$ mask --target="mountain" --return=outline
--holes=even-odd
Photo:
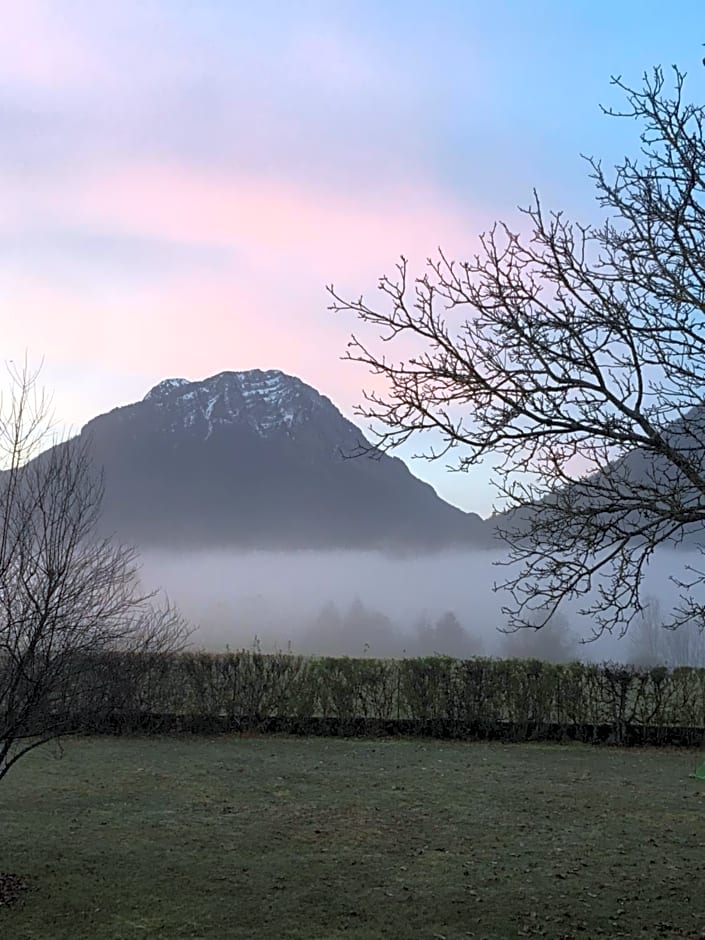
[[[152,388],[142,401],[115,409],[90,421],[80,433],[88,439],[95,462],[104,469],[105,489],[102,528],[140,546],[180,547],[233,546],[256,548],[327,547],[378,547],[401,551],[488,544],[489,536],[480,516],[464,513],[441,500],[430,486],[414,477],[403,462],[378,451],[352,457],[370,446],[358,428],[340,413],[330,400],[300,380],[278,371],[224,372],[200,382],[169,378]]]
[[[604,536],[632,535],[640,539],[687,549],[705,544],[705,500],[702,483],[705,479],[705,406],[699,404],[684,411],[677,419],[665,423],[660,427],[659,451],[639,447],[625,448],[623,453],[591,474],[555,490],[539,501],[492,517],[487,526],[513,531],[517,536],[539,526],[550,533],[559,532],[563,542],[569,536],[599,540]],[[666,454],[669,448],[684,464],[685,472],[678,469]]]

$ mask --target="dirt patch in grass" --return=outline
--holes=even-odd
[[[12,904],[19,900],[23,892],[27,890],[28,886],[27,882],[22,878],[13,874],[4,872],[0,872],[0,907],[7,906]]]
[[[705,784],[688,778],[699,756],[685,751],[600,749],[585,746],[468,744],[459,742],[222,737],[87,739],[68,742],[61,761],[41,751],[19,764],[0,787],[0,869],[20,871],[42,890],[25,894],[26,901],[0,910],[0,936],[21,940],[168,938],[288,938],[292,940],[442,937],[446,940],[508,940],[512,938],[700,938],[705,928]]]

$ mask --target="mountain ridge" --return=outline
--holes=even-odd
[[[96,463],[103,468],[105,483],[103,527],[141,546],[228,546],[258,548],[381,548],[401,551],[487,545],[491,541],[481,517],[445,503],[430,485],[416,478],[401,460],[376,450],[357,427],[327,397],[297,377],[277,370],[222,371],[201,381],[167,377],[152,387],[140,401],[121,406],[88,421],[79,434],[89,444]]]

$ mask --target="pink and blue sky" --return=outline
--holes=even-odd
[[[363,370],[339,361],[354,322],[327,312],[326,283],[352,295],[374,294],[377,279],[404,253],[417,270],[438,244],[457,257],[473,251],[476,236],[496,218],[513,219],[535,185],[547,202],[589,222],[595,211],[581,152],[612,161],[634,150],[633,126],[602,117],[599,105],[621,102],[608,81],[616,73],[635,83],[651,65],[677,63],[690,74],[689,93],[703,95],[705,18],[702,0],[610,0],[438,0],[347,0],[239,2],[235,0],[4,0],[0,36],[0,306],[3,358],[44,359],[43,380],[53,391],[57,416],[76,429],[97,413],[137,399],[168,375],[198,379],[226,369],[278,368],[297,375],[329,396],[350,417],[369,379]],[[488,514],[493,500],[489,464],[463,476],[410,458],[413,448],[400,455],[445,498],[465,508]]]

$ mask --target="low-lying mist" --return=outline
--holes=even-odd
[[[149,553],[142,555],[144,584],[162,587],[196,627],[192,640],[193,647],[218,650],[256,647],[265,651],[280,649],[323,655],[411,656],[440,653],[457,656],[532,656],[557,661],[576,659],[634,661],[683,656],[667,651],[657,653],[652,636],[648,643],[634,627],[625,639],[609,636],[584,644],[593,632],[590,620],[567,610],[542,631],[523,630],[512,634],[502,633],[507,621],[500,611],[507,598],[503,591],[493,592],[493,583],[506,576],[506,569],[495,565],[501,554],[479,551],[396,559],[377,552],[346,551]],[[683,552],[662,551],[650,568],[645,592],[661,604],[650,620],[667,613],[679,593],[668,577],[683,571],[692,558]]]

